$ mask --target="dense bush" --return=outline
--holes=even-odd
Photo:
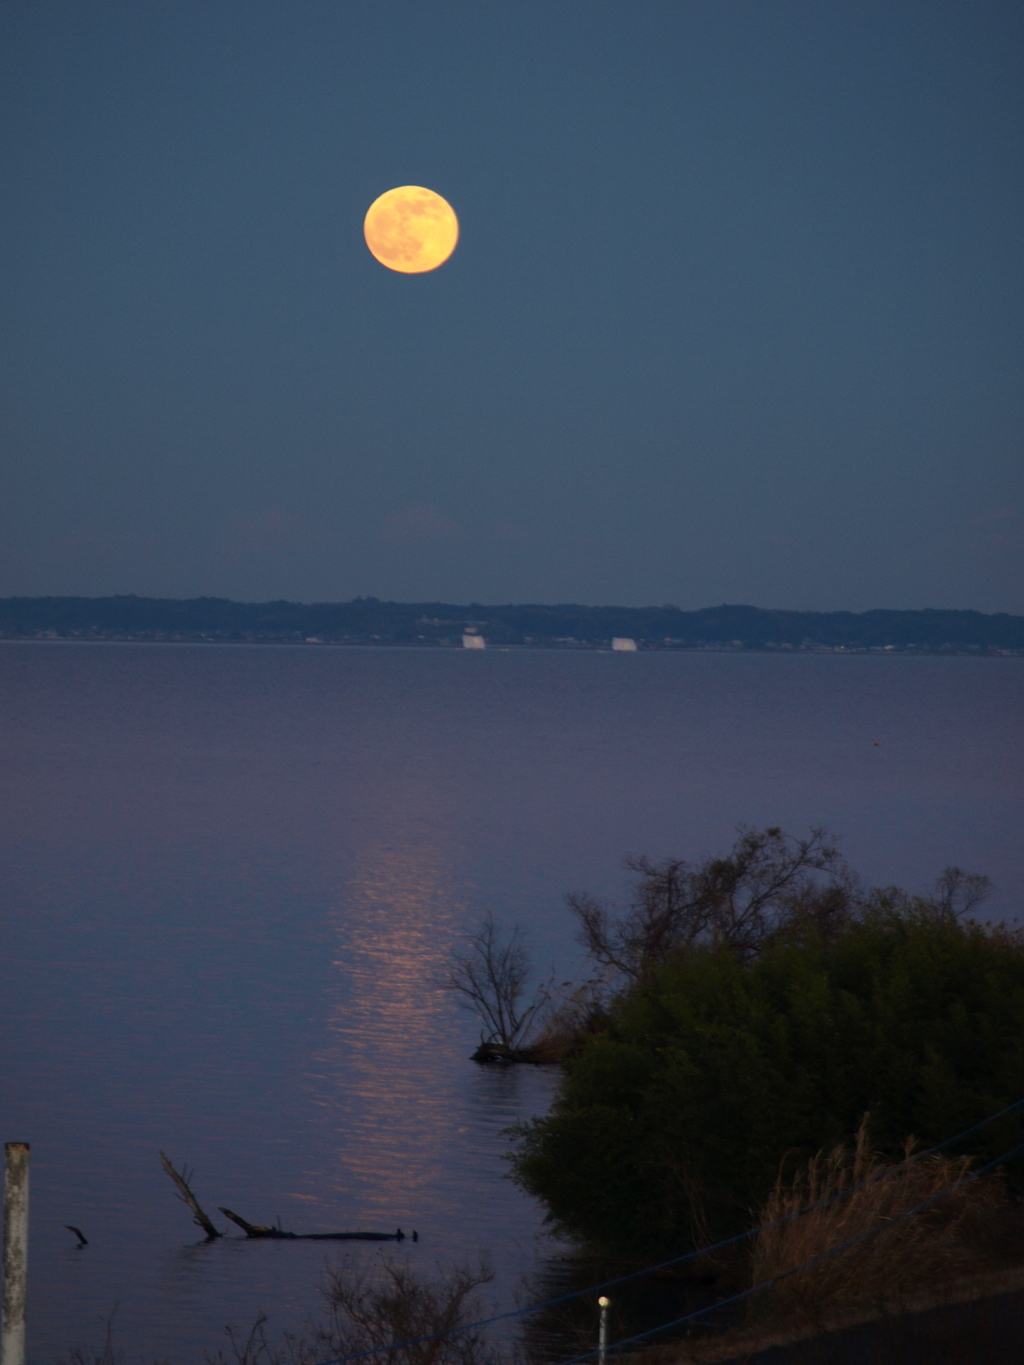
[[[864,1112],[871,1111],[873,1140],[885,1156],[899,1157],[909,1133],[928,1146],[1024,1096],[1024,944],[1016,934],[960,920],[949,896],[923,901],[892,892],[868,895],[838,931],[806,921],[788,935],[770,937],[752,959],[713,939],[666,955],[612,998],[606,1026],[567,1061],[563,1086],[550,1114],[520,1128],[512,1165],[519,1183],[546,1203],[553,1223],[584,1242],[646,1255],[677,1252],[747,1226],[780,1175],[853,1134]],[[1019,1140],[1020,1121],[1011,1117],[971,1138],[970,1152],[994,1156]]]

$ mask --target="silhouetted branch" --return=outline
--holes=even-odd
[[[277,1227],[260,1225],[253,1225],[236,1213],[223,1206],[218,1206],[220,1212],[244,1231],[247,1237],[256,1239],[310,1240],[333,1241],[405,1241],[405,1235],[399,1227],[394,1233],[385,1233],[366,1231],[346,1231],[327,1233],[297,1234]],[[414,1231],[412,1235],[412,1241],[418,1241],[418,1234]]]
[[[710,857],[695,865],[677,858],[656,862],[644,856],[626,858],[626,868],[637,874],[632,901],[623,909],[608,905],[586,894],[568,894],[566,903],[579,922],[578,937],[592,959],[607,969],[635,980],[671,954],[703,942],[726,947],[742,958],[750,958],[780,935],[808,924],[827,936],[849,921],[860,900],[855,878],[821,829],[812,829],[806,839],[797,839],[776,827],[760,831],[741,828],[732,850],[726,857]]]
[[[190,1173],[184,1164],[179,1174],[165,1154],[161,1151],[160,1156],[163,1167],[176,1186],[179,1198],[188,1205],[192,1212],[195,1224],[204,1230],[209,1241],[222,1236],[199,1205],[190,1187],[190,1181],[195,1171]]]
[[[531,968],[530,958],[517,925],[506,938],[492,916],[488,916],[479,930],[469,936],[467,949],[453,953],[450,967],[441,984],[461,997],[460,1005],[476,1014],[485,1027],[481,1035],[481,1051],[489,1046],[510,1054],[523,1045],[551,997],[551,979],[536,987],[527,1004],[527,991]]]

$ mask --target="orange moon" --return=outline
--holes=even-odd
[[[457,244],[459,232],[458,218],[446,200],[431,190],[418,186],[402,186],[384,193],[371,204],[364,221],[364,236],[370,252],[385,267],[401,273],[422,273],[436,269],[450,257]]]

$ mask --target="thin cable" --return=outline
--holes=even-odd
[[[569,1301],[605,1290],[719,1251],[819,1209],[870,1186],[919,1160],[937,1153],[1024,1106],[1023,1097],[1011,1105],[930,1148],[917,1153],[863,1181],[838,1192],[810,1206],[699,1249],[586,1288],[568,1293],[522,1308],[507,1311],[439,1332],[423,1335],[387,1346],[372,1348],[320,1363],[320,1365],[340,1365],[440,1339],[447,1336],[492,1325],[499,1322],[555,1307]]]
[[[921,1211],[969,1182],[986,1174],[1024,1150],[1024,1141],[976,1172],[971,1172],[953,1185],[944,1188],[898,1216],[810,1259],[802,1264],[725,1299],[706,1306],[675,1320],[618,1342],[606,1348],[607,1353],[636,1343],[741,1301],[813,1266],[841,1254],[852,1247],[893,1227],[903,1220]],[[577,1365],[599,1354],[599,1348],[563,1361],[560,1365]]]

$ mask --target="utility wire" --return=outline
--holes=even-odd
[[[390,1345],[367,1349],[320,1363],[320,1365],[341,1365],[441,1339],[447,1336],[474,1330],[513,1318],[528,1315],[606,1290],[719,1251],[822,1208],[872,1185],[919,1160],[934,1155],[1024,1106],[1023,1098],[932,1147],[917,1153],[853,1186],[848,1187],[809,1206],[704,1247],[630,1273],[522,1308],[510,1310],[439,1332],[423,1335]],[[1009,1158],[1005,1156],[965,1178],[972,1179]],[[688,1320],[684,1318],[651,1331],[658,1332]],[[737,1296],[741,1298],[766,1286],[758,1286]],[[577,1358],[583,1361],[595,1352]],[[950,1186],[938,1196],[958,1186]],[[1023,1143],[1009,1155],[1022,1149]],[[562,1365],[574,1365],[575,1360]],[[703,1308],[699,1313],[711,1311]]]

